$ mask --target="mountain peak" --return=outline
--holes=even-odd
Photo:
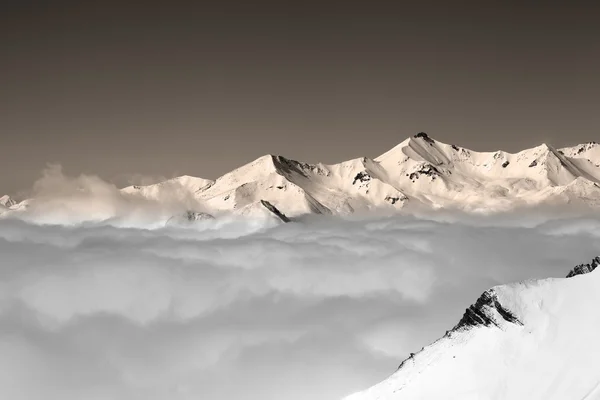
[[[430,138],[428,134],[424,132],[419,132],[412,137],[417,138],[421,138],[426,141],[434,143],[435,141],[434,139]]]

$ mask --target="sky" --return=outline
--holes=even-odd
[[[187,174],[211,179],[269,152],[304,161],[332,163],[357,157],[376,157],[414,133],[424,131],[440,141],[479,150],[517,150],[546,142],[558,147],[599,139],[600,118],[600,59],[598,7],[587,2],[459,1],[282,1],[157,2],[33,0],[4,2],[0,6],[0,46],[3,56],[0,65],[0,170],[0,193],[16,193],[29,188],[49,162],[61,164],[68,174],[92,173],[121,186]]]
[[[256,399],[265,400],[332,400],[371,386],[392,374],[403,359],[444,335],[485,290],[499,284],[533,278],[564,277],[575,265],[588,262],[600,253],[600,221],[596,214],[559,218],[556,212],[482,216],[431,212],[426,219],[410,216],[356,218],[306,217],[290,224],[220,218],[185,226],[157,226],[158,207],[170,212],[168,203],[152,204],[141,199],[134,208],[115,187],[97,178],[70,178],[46,175],[37,185],[45,209],[30,208],[0,220],[0,355],[0,399],[218,400]],[[89,212],[90,205],[106,214],[101,218]],[[84,183],[89,190],[79,190]]]

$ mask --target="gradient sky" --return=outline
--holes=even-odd
[[[516,150],[549,141],[555,147],[600,139],[600,7],[567,2],[541,2],[535,6],[519,1],[279,1],[157,2],[29,0],[0,3],[0,108],[0,169],[0,193],[13,193],[28,188],[48,162],[62,164],[67,174],[93,173],[121,185],[142,180],[139,176],[164,177],[186,174],[212,178],[264,154],[274,153],[305,161],[333,163],[360,156],[375,157],[416,132],[425,131],[438,140],[480,150]]]

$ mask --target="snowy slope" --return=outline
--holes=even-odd
[[[182,176],[176,178],[170,179],[166,181],[151,185],[143,186],[131,186],[121,189],[122,193],[141,196],[153,200],[161,200],[168,197],[171,198],[177,198],[186,197],[213,183],[213,181],[206,179],[189,176]]]
[[[600,300],[600,271],[585,274],[600,264],[600,258],[596,258],[591,264],[576,267],[569,275],[570,279],[550,279],[498,286],[486,291],[466,312],[459,324],[439,340],[403,361],[398,370],[387,379],[364,392],[349,396],[347,400],[479,399],[582,400],[600,399],[600,343],[597,339],[600,334],[600,314],[596,311]]]
[[[266,155],[217,179],[212,185],[201,191],[197,195],[206,204],[208,208],[217,212],[238,212],[247,206],[263,200],[268,201],[276,207],[283,205],[286,209],[283,213],[296,215],[300,214],[328,212],[326,208],[317,201],[300,186],[294,183],[294,179],[303,173],[300,169],[288,172],[292,180],[283,175],[284,168],[277,157]]]
[[[261,209],[260,201],[266,201],[291,218],[303,214],[340,214],[361,213],[376,210],[387,214],[401,210],[436,208],[457,209],[474,212],[501,212],[524,206],[544,204],[575,204],[590,207],[600,207],[600,145],[592,142],[568,148],[558,149],[545,144],[516,153],[496,152],[477,152],[461,147],[440,142],[422,132],[407,139],[375,159],[363,157],[331,165],[302,163],[281,156],[265,155],[214,180],[185,176],[148,186],[131,186],[121,190],[122,196],[137,196],[160,202],[179,202],[193,212],[202,211],[216,216],[227,214],[248,214],[248,207]]]

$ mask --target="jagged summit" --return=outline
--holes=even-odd
[[[306,163],[278,155],[264,155],[214,180],[204,179],[186,175],[153,185],[143,186],[131,186],[121,190],[124,195],[142,196],[158,201],[179,199],[191,207],[198,203],[211,214],[239,213],[244,207],[265,200],[289,217],[305,214],[340,214],[361,213],[373,211],[388,213],[404,210],[434,208],[458,209],[470,212],[502,212],[520,207],[544,204],[578,204],[588,207],[600,207],[600,146],[594,142],[558,149],[546,143],[515,153],[502,151],[478,152],[453,144],[445,144],[422,131],[409,137],[388,151],[375,158],[361,157],[336,164]]]
[[[522,324],[516,316],[511,311],[507,309],[500,303],[497,295],[493,288],[482,294],[478,300],[466,310],[463,316],[457,325],[451,331],[465,330],[482,325],[488,327],[492,325],[498,327],[504,322]],[[499,321],[496,315],[501,317]]]
[[[570,278],[574,276],[586,274],[592,272],[599,266],[600,266],[600,255],[599,257],[595,257],[591,262],[592,263],[582,264],[578,265],[571,270],[567,275],[568,276],[565,277]]]

